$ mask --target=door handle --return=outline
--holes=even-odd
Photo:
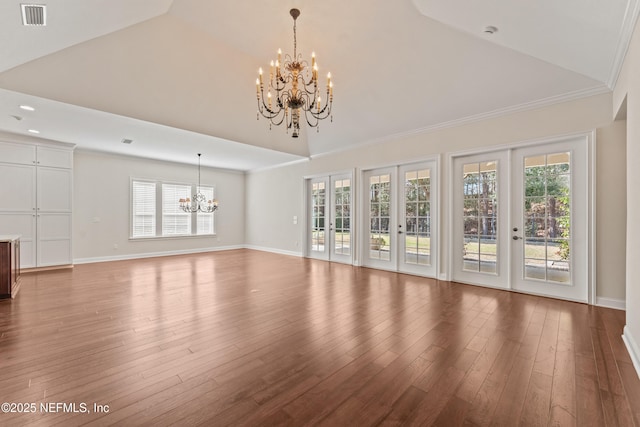
[[[511,238],[514,240],[516,240],[523,239],[523,238],[519,236],[515,236],[515,235]]]
[[[403,231],[399,230],[398,233],[399,234],[403,234]]]

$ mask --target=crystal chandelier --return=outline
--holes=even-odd
[[[319,121],[331,116],[333,96],[333,85],[330,72],[327,76],[326,89],[326,99],[321,99],[321,90],[318,83],[318,67],[316,62],[315,53],[312,53],[310,71],[307,62],[302,60],[302,55],[298,55],[297,50],[296,21],[300,14],[299,10],[294,8],[289,11],[294,21],[293,31],[294,35],[294,52],[293,57],[286,54],[284,64],[282,60],[282,52],[279,48],[275,63],[271,60],[266,99],[264,94],[263,71],[261,67],[259,71],[259,77],[256,81],[256,92],[258,104],[258,120],[260,115],[266,118],[274,125],[286,124],[287,131],[292,128],[292,137],[297,138],[299,134],[301,117],[303,114],[308,126],[318,128]]]
[[[179,199],[179,208],[186,212],[195,212],[212,213],[218,209],[218,201],[215,199],[211,200],[207,200],[206,196],[200,192],[200,170],[201,166],[200,165],[201,153],[198,153],[198,186],[196,189],[197,193],[192,196],[193,200],[187,197],[186,199],[182,198]]]

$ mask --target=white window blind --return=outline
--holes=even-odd
[[[132,186],[132,237],[150,237],[156,235],[156,184],[152,182],[137,181],[133,181]]]
[[[131,238],[186,236],[200,235],[198,236],[215,235],[215,213],[185,212],[180,208],[180,199],[193,198],[193,194],[199,190],[206,198],[204,205],[208,205],[207,200],[214,200],[214,188],[210,186],[202,186],[198,188],[194,185],[184,184],[166,183],[159,181],[131,179]]]
[[[199,212],[197,215],[197,229],[196,234],[201,235],[210,234],[214,233],[214,213],[203,213]],[[207,201],[214,199],[214,192],[212,187],[198,187],[198,191],[199,191],[206,197]]]
[[[179,199],[192,198],[191,190],[191,186],[187,185],[166,184],[162,184],[162,236],[187,235],[191,234],[191,222],[192,214],[179,209]]]

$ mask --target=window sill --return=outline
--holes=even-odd
[[[165,240],[188,239],[210,238],[218,236],[215,233],[213,234],[187,235],[162,236],[137,237],[129,237],[128,241],[148,241]]]

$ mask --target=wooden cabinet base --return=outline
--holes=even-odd
[[[0,236],[0,298],[15,298],[18,292],[20,285],[20,241],[18,236]]]

